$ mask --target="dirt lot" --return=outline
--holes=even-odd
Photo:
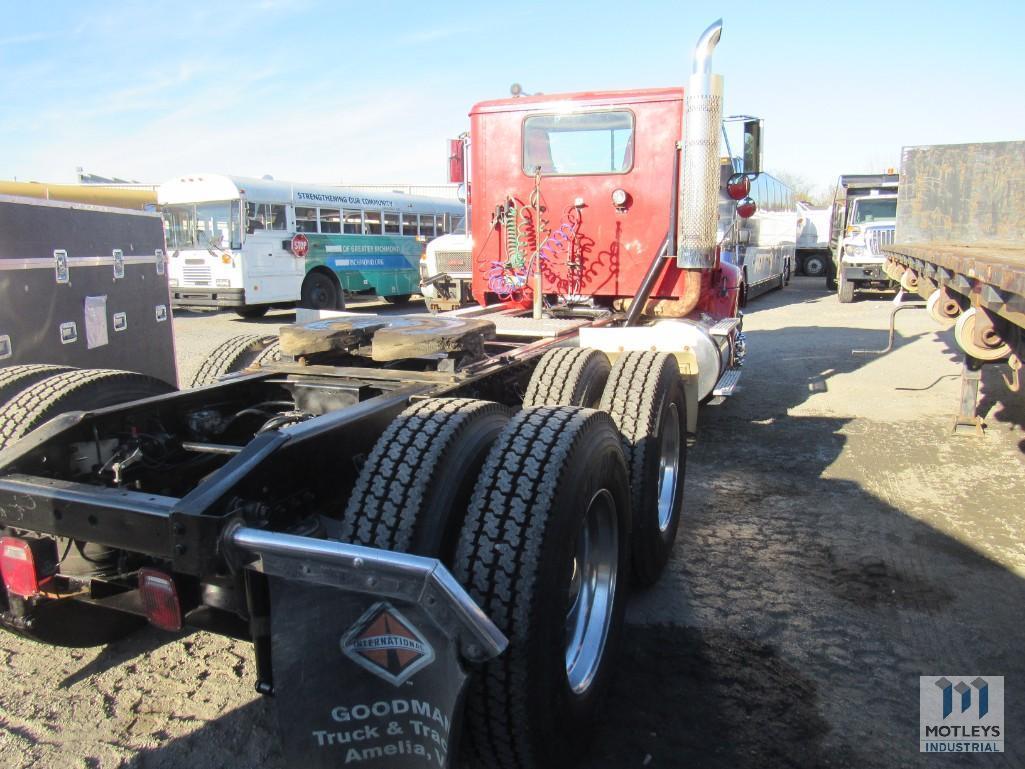
[[[702,413],[699,443],[689,453],[686,520],[668,573],[656,587],[633,597],[617,676],[584,767],[783,767],[1024,766],[1025,762],[1025,665],[1021,613],[1025,603],[1025,485],[1022,481],[1025,413],[1020,397],[1007,406],[997,370],[987,371],[985,405],[990,431],[985,439],[949,435],[960,371],[951,340],[919,311],[901,314],[897,350],[883,358],[854,358],[851,349],[885,345],[886,299],[869,299],[843,307],[821,290],[821,280],[798,279],[788,289],[753,301],[746,318],[751,350],[740,395]],[[59,651],[0,634],[0,767],[159,767],[284,769],[274,741],[271,705],[253,694],[254,676],[249,645],[202,633],[167,634],[151,630],[102,649]],[[918,675],[1001,675],[1006,677],[1006,754],[943,759],[918,754]],[[290,321],[283,311],[254,324],[226,315],[182,315],[175,320],[184,382],[209,349],[226,336]]]

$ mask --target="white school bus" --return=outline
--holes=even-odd
[[[314,309],[343,309],[346,294],[367,293],[402,302],[419,290],[419,262],[427,240],[463,228],[464,208],[458,201],[393,193],[381,194],[335,187],[209,174],[176,177],[158,188],[158,202],[163,216],[169,259],[172,304],[184,308],[231,308],[244,317],[258,317],[272,307],[300,305]]]

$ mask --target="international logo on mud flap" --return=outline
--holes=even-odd
[[[920,752],[1004,752],[1004,676],[943,676],[920,676]]]
[[[397,686],[401,685],[414,674],[434,661],[435,653],[428,641],[412,623],[388,602],[379,602],[370,607],[340,640],[343,653],[367,671]]]

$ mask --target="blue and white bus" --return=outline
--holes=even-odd
[[[164,221],[173,307],[189,308],[230,308],[244,317],[259,317],[272,307],[298,304],[315,309],[343,309],[346,294],[367,293],[402,302],[419,291],[420,259],[427,241],[444,234],[464,231],[465,208],[459,201],[391,193],[370,193],[342,188],[210,174],[177,177],[158,188],[158,202]]]
[[[789,282],[795,263],[798,214],[795,197],[790,187],[770,174],[760,173],[752,183],[749,195],[756,203],[756,212],[751,218],[743,219],[737,215],[737,204],[723,193],[720,201],[718,226],[723,258],[741,268],[743,281],[741,297],[742,305],[757,295],[776,288],[781,288]],[[724,160],[724,177],[732,173],[732,167]]]

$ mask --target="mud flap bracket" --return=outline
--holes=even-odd
[[[273,689],[282,743],[288,764],[316,769],[352,764],[373,769],[397,769],[401,767],[447,767],[453,763],[467,675],[466,664],[485,661],[503,652],[508,641],[438,560],[337,542],[276,533],[239,526],[225,534],[226,546],[251,570],[266,575],[270,590],[270,628]]]

